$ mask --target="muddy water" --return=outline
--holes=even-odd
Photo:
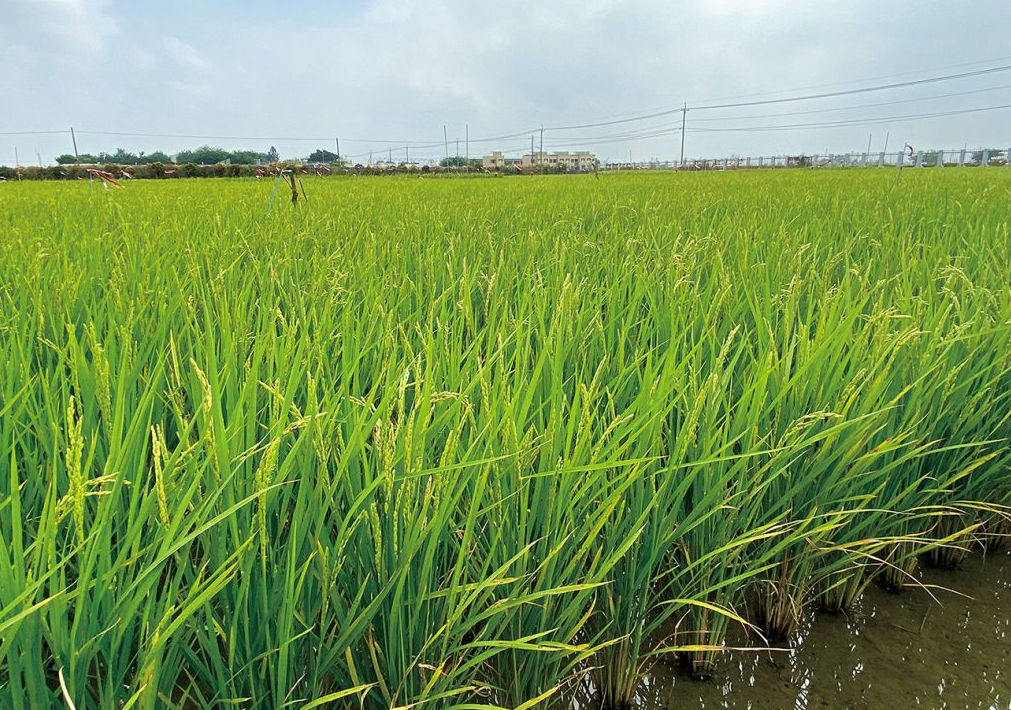
[[[809,614],[801,635],[786,651],[775,653],[732,653],[722,657],[714,680],[695,681],[666,666],[660,666],[642,690],[640,707],[644,710],[679,710],[683,708],[771,710],[860,709],[909,708],[1011,710],[1011,555],[1001,554],[988,557],[973,556],[957,571],[926,569],[920,575],[923,584],[953,590],[932,589],[940,604],[919,588],[896,595],[871,587],[856,608],[845,615]]]

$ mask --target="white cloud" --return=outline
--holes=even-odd
[[[142,70],[147,71],[156,68],[158,64],[155,55],[149,51],[135,43],[130,43],[123,48],[123,53],[126,59],[134,70]]]
[[[410,20],[413,14],[414,4],[408,0],[378,0],[366,10],[362,17],[365,21],[383,24],[404,22]]]
[[[813,4],[789,0],[369,0],[347,4],[301,3],[279,17],[192,0],[156,4],[148,0],[0,0],[0,45],[7,48],[6,70],[0,70],[0,95],[20,97],[20,111],[0,120],[0,130],[44,129],[65,124],[141,132],[261,137],[265,140],[222,142],[226,147],[278,147],[284,155],[306,154],[317,140],[285,142],[276,136],[340,136],[342,153],[389,152],[389,143],[353,139],[403,139],[435,147],[411,149],[411,158],[441,157],[443,124],[452,142],[470,126],[471,154],[488,149],[529,150],[529,134],[482,144],[475,137],[509,135],[539,126],[566,125],[656,111],[723,97],[760,94],[928,69],[1006,55],[999,32],[983,33],[979,28],[1010,26],[1011,4],[1006,0],[975,0],[970,4],[921,4],[919,0],[892,0],[882,9],[868,0]],[[789,131],[726,131],[726,127],[889,115],[889,108],[842,111],[847,105],[915,95],[911,90],[900,95],[743,111],[720,118],[713,113],[689,112],[688,156],[858,148],[888,131],[916,144],[1006,141],[1006,113],[983,113],[941,121]],[[644,127],[679,128],[679,116],[581,131],[545,133],[545,148],[593,147],[599,154],[671,157],[681,148],[678,135],[590,143]],[[190,148],[192,141],[120,137],[92,138],[87,150]],[[768,121],[761,114],[837,107],[841,112]],[[994,76],[958,84],[970,90],[998,82]],[[65,138],[56,135],[50,153],[64,152]],[[916,94],[942,93],[942,88],[923,87]],[[29,139],[46,152],[44,137]],[[266,99],[251,110],[250,97]]]
[[[694,5],[696,12],[709,15],[752,19],[757,18],[777,19],[781,21],[788,20],[799,10],[818,10],[807,0],[695,0]]]
[[[163,45],[171,59],[184,68],[195,70],[203,70],[208,68],[210,64],[196,48],[182,41],[175,37],[170,36],[164,39]]]
[[[15,0],[16,4],[21,5],[28,16],[30,22],[34,21],[41,30],[53,40],[55,48],[90,53],[99,53],[105,49],[106,40],[119,34],[118,24],[111,14],[111,0],[37,0],[30,2]]]

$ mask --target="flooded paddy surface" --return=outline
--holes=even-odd
[[[860,709],[896,708],[1009,710],[1011,702],[1011,555],[1001,553],[988,556],[973,555],[956,571],[927,568],[920,573],[921,583],[948,589],[931,589],[938,601],[933,601],[924,589],[911,589],[897,595],[872,586],[853,610],[844,615],[809,612],[801,635],[786,651],[755,653],[736,652],[723,656],[713,679],[695,682],[670,666],[659,666],[641,693],[641,706],[650,710],[676,710],[683,708],[769,710]]]

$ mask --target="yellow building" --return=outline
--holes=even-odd
[[[501,151],[495,151],[481,159],[483,168],[490,170],[500,170],[519,165],[525,170],[543,168],[552,170],[561,167],[571,171],[589,171],[594,169],[597,163],[597,159],[595,155],[587,151],[580,151],[574,152],[562,151],[550,153],[546,152],[538,152],[524,155],[520,158],[513,158],[505,157]]]

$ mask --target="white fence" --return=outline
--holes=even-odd
[[[812,167],[821,168],[846,167],[987,167],[1011,166],[1011,148],[1003,149],[912,150],[908,149],[896,152],[871,152],[816,155],[784,155],[772,156],[686,159],[682,166],[677,160],[634,163],[609,163],[602,165],[602,169],[624,169],[715,170]]]

